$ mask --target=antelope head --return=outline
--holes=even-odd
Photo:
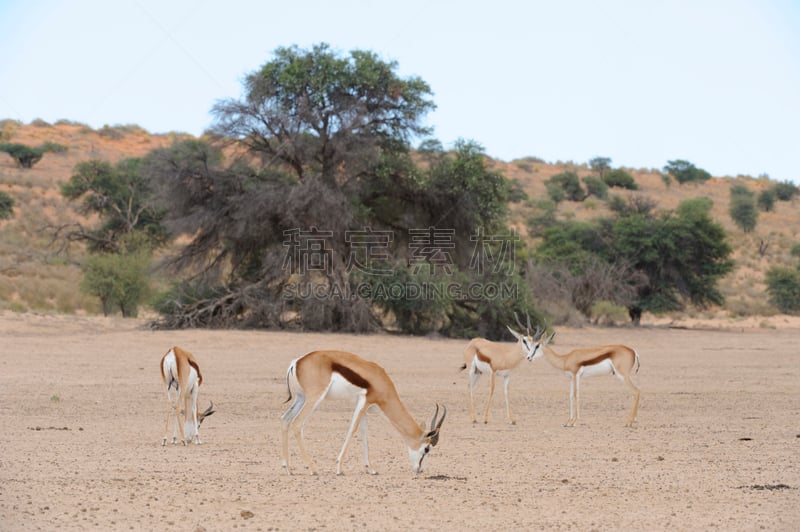
[[[532,353],[528,360],[535,360],[543,355],[543,347],[551,343],[556,333],[554,330],[550,335],[546,336],[545,335],[547,328],[546,318],[542,329],[537,325],[536,331],[533,337],[534,343]]]
[[[186,437],[186,441],[191,442],[195,436],[196,432],[193,424],[190,418],[187,418],[184,424],[184,432]],[[197,428],[201,425],[205,417],[212,415],[215,411],[213,406],[213,402],[210,401],[210,406],[203,412],[197,412]]]
[[[523,326],[516,312],[514,312],[515,319],[520,330],[525,330],[524,334],[516,331],[507,325],[507,327],[511,333],[521,344],[524,356],[530,361],[532,361],[535,355],[536,347],[536,338],[541,334],[538,327],[535,334],[531,336],[531,323],[529,314],[526,312],[527,325]]]
[[[420,439],[420,447],[416,449],[409,448],[409,455],[413,471],[417,473],[423,472],[426,459],[431,449],[437,445],[439,440],[441,426],[446,416],[446,406],[442,405],[442,415],[438,419],[439,407],[438,402],[433,417],[430,424],[430,430],[422,435]]]
[[[209,416],[215,413],[213,402],[210,401],[210,405],[204,412],[200,413],[198,413],[198,425],[202,424],[202,420],[203,421],[205,417]]]

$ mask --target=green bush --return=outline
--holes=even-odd
[[[13,214],[14,201],[12,197],[4,191],[0,191],[0,220],[5,219],[9,219]]]
[[[788,268],[776,267],[767,271],[766,278],[767,289],[770,303],[776,306],[781,312],[788,313],[796,313],[800,312],[800,270]]]
[[[113,312],[113,308],[118,308],[124,317],[134,317],[138,315],[138,309],[141,303],[148,297],[150,289],[149,284],[148,271],[150,264],[150,255],[144,252],[138,252],[129,254],[101,254],[91,255],[84,267],[84,277],[81,287],[84,292],[99,298],[106,316]]]
[[[15,161],[19,167],[28,169],[41,160],[44,153],[43,150],[16,143],[5,143],[0,145],[0,152],[8,153]]]
[[[729,213],[733,221],[746,233],[752,232],[755,228],[757,223],[758,215],[756,207],[755,194],[743,185],[735,185],[730,190],[731,200],[730,202]]]
[[[608,195],[608,185],[603,180],[596,176],[591,175],[583,178],[583,181],[586,187],[588,194],[603,200],[607,199]]]
[[[712,176],[706,171],[696,167],[693,163],[683,160],[672,160],[663,168],[664,172],[670,175],[681,185],[688,182],[701,182],[709,180]]]
[[[610,187],[615,187],[633,190],[637,190],[638,186],[635,182],[634,178],[627,172],[621,169],[614,169],[606,172],[603,177],[603,181]]]
[[[796,196],[800,193],[800,188],[792,182],[787,181],[785,182],[781,182],[774,185],[773,189],[778,200],[783,201],[790,201]]]
[[[591,316],[594,323],[601,325],[614,325],[620,323],[626,323],[629,319],[628,311],[626,307],[606,300],[600,300],[593,303],[591,307]]]
[[[570,171],[566,171],[552,176],[549,180],[545,181],[545,185],[552,200],[557,203],[566,199],[572,201],[582,201],[586,198],[586,193],[582,187],[577,173]]]
[[[757,201],[758,206],[761,211],[768,212],[773,211],[777,196],[774,189],[767,189],[762,191],[758,194]]]
[[[29,169],[41,160],[44,154],[48,152],[63,152],[67,150],[65,146],[55,143],[47,142],[37,147],[31,147],[23,144],[15,143],[6,143],[0,144],[0,152],[8,153],[15,161],[20,168]]]

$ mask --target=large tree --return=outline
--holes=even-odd
[[[239,142],[271,164],[279,160],[300,180],[320,180],[333,189],[345,186],[349,181],[370,174],[382,151],[404,149],[410,139],[430,132],[421,122],[426,113],[434,109],[430,87],[418,77],[402,78],[396,74],[397,63],[381,61],[373,52],[356,50],[347,57],[338,56],[327,44],[318,44],[308,51],[295,46],[278,48],[273,59],[245,78],[244,98],[224,100],[211,110],[216,120],[212,130],[225,138]]]
[[[724,229],[710,218],[711,201],[704,198],[683,201],[675,211],[668,211],[653,217],[637,214],[619,218],[613,226],[612,254],[629,262],[648,279],[639,289],[639,298],[629,309],[633,321],[637,323],[643,311],[660,312],[678,310],[684,307],[685,301],[701,308],[713,304],[723,304],[724,298],[716,285],[721,278],[732,270],[733,263],[729,256],[732,250],[726,239]]]
[[[356,50],[342,57],[323,44],[310,49],[278,48],[273,59],[246,77],[244,97],[221,102],[214,107],[213,145],[203,141],[184,142],[152,153],[143,163],[144,171],[160,188],[158,196],[171,200],[165,222],[174,234],[183,233],[191,239],[171,264],[194,277],[191,285],[184,285],[161,307],[169,310],[165,325],[276,326],[295,319],[309,329],[367,330],[376,325],[375,307],[403,313],[413,332],[454,328],[452,316],[464,309],[463,302],[445,296],[424,306],[412,300],[406,309],[366,293],[329,295],[332,290],[347,291],[357,282],[368,287],[424,277],[420,262],[428,263],[434,280],[443,271],[454,278],[470,264],[471,237],[480,231],[507,234],[504,224],[510,187],[506,178],[486,168],[484,151],[472,142],[460,141],[449,154],[431,140],[422,165],[410,155],[411,140],[430,133],[421,120],[433,107],[428,85],[417,77],[401,78],[396,74],[397,64],[380,60],[374,53]],[[489,329],[499,331],[494,322],[512,317],[511,304],[507,312],[495,312]],[[477,324],[488,313],[475,304],[469,312]],[[298,286],[311,286],[318,298],[299,293]],[[220,144],[229,157],[223,160]]]
[[[80,202],[79,211],[86,215],[99,215],[101,219],[99,226],[91,228],[76,224],[56,228],[56,236],[62,236],[68,241],[85,241],[91,251],[108,252],[122,252],[121,246],[135,247],[146,246],[152,248],[163,244],[166,236],[160,222],[164,212],[156,208],[156,199],[153,195],[150,183],[140,172],[140,158],[123,159],[114,165],[105,160],[93,159],[78,163],[71,178],[61,186],[61,194],[69,200]]]

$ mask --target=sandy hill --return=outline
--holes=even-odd
[[[62,153],[49,153],[30,170],[19,169],[8,155],[0,154],[0,189],[13,197],[16,204],[13,218],[0,222],[0,309],[19,311],[53,311],[69,313],[98,313],[98,302],[81,294],[79,287],[81,250],[74,246],[67,254],[55,254],[51,226],[86,221],[60,196],[59,185],[68,179],[77,163],[92,158],[100,158],[115,162],[126,157],[141,156],[158,147],[166,146],[185,135],[174,133],[161,135],[151,134],[137,126],[115,126],[94,130],[80,123],[61,121],[51,125],[38,120],[28,125],[6,119],[0,122],[2,142],[15,142],[33,146],[49,141],[64,145],[69,149]],[[610,194],[643,195],[657,202],[660,209],[674,209],[681,201],[695,197],[707,197],[714,201],[713,216],[728,232],[737,267],[720,285],[728,300],[725,307],[667,317],[661,319],[719,319],[753,323],[757,326],[777,326],[791,319],[777,314],[768,303],[763,281],[765,272],[770,266],[795,264],[790,248],[800,241],[800,210],[797,199],[791,202],[777,202],[774,212],[760,212],[756,231],[747,235],[737,228],[728,214],[731,185],[744,184],[757,193],[775,183],[767,178],[721,176],[702,184],[666,185],[659,169],[625,169],[634,176],[639,191],[612,189]],[[520,183],[531,199],[512,206],[512,223],[526,235],[526,220],[534,210],[536,199],[547,198],[544,181],[561,171],[572,170],[582,177],[591,173],[587,165],[568,162],[548,163],[531,158],[510,162],[491,160],[492,167]],[[606,202],[590,199],[583,202],[562,202],[557,209],[559,218],[589,219],[609,214]],[[758,249],[762,244],[767,248],[762,254]]]

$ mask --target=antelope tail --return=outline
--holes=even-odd
[[[288,398],[284,402],[284,404],[289,402],[293,397],[293,396],[289,380],[291,374],[293,374],[295,370],[295,362],[293,361],[287,371],[286,379],[286,383],[288,395]]]

